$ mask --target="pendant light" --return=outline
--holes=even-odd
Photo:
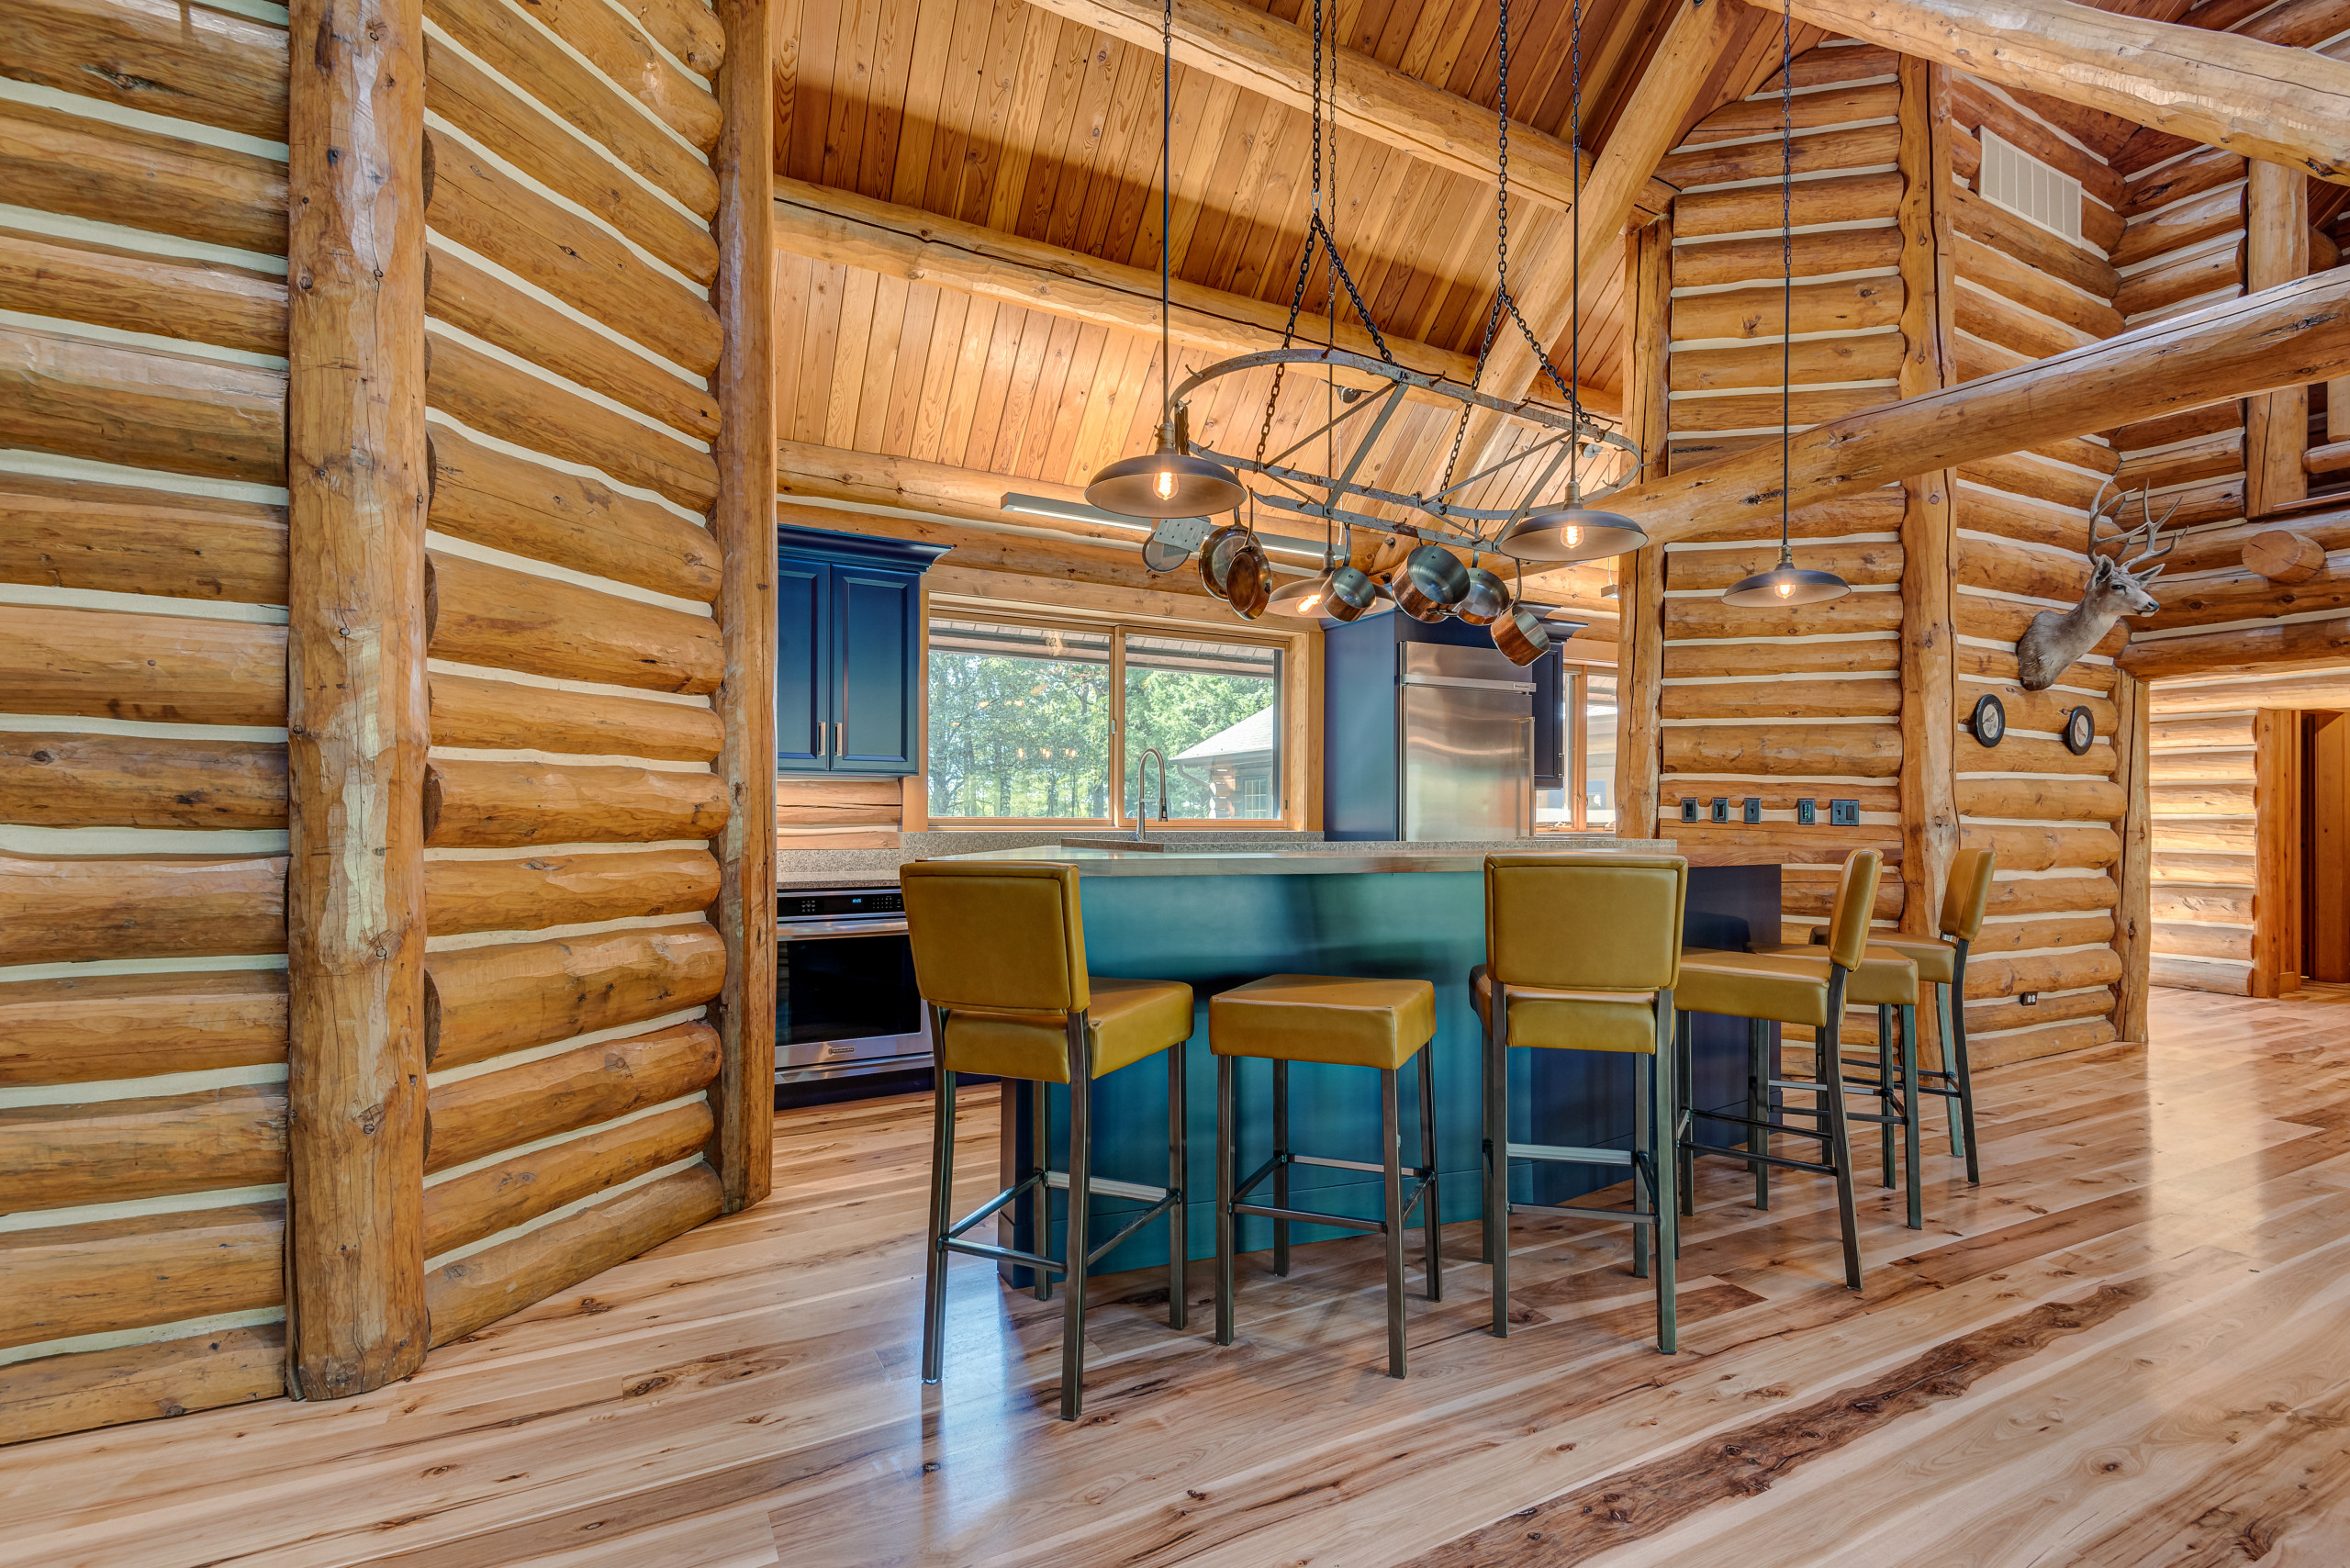
[[[1834,573],[1799,568],[1793,562],[1790,537],[1792,351],[1792,54],[1791,6],[1783,14],[1782,43],[1783,172],[1783,355],[1781,548],[1779,562],[1770,569],[1740,580],[1721,595],[1724,603],[1743,609],[1813,604],[1839,599],[1850,593],[1850,584]]]
[[[1166,0],[1162,24],[1162,103],[1161,350],[1162,416],[1156,450],[1152,454],[1116,460],[1098,471],[1084,491],[1089,505],[1125,515],[1155,518],[1203,516],[1232,510],[1245,501],[1247,490],[1230,468],[1188,452],[1188,432],[1170,401],[1171,336],[1169,327],[1171,229],[1171,45],[1172,0]]]
[[[1619,556],[1647,545],[1648,536],[1636,521],[1623,514],[1583,506],[1578,468],[1584,446],[1578,433],[1570,445],[1568,488],[1564,505],[1533,512],[1510,524],[1498,538],[1494,548],[1518,560],[1567,564]],[[1574,0],[1572,19],[1571,106],[1573,162],[1572,219],[1572,262],[1570,378],[1564,392],[1578,426],[1583,418],[1580,404],[1581,86],[1581,2]],[[1500,51],[1502,168],[1505,183],[1507,123],[1506,76],[1508,9],[1505,1],[1500,7]]]

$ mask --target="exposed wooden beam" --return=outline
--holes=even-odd
[[[2056,356],[1878,407],[1798,432],[1791,443],[1791,492],[1796,509],[1853,496],[1927,472],[2037,447],[2210,402],[2332,377],[2350,368],[2350,275],[2322,274],[2209,308]],[[1780,452],[1764,444],[1614,494],[1608,508],[1638,518],[1656,543],[1738,529],[1745,521],[1758,535],[1776,524],[1780,505]]]
[[[2003,86],[2038,92],[2193,140],[2299,168],[2334,183],[2350,183],[2350,62],[2243,36],[2142,18],[2063,0],[1751,0],[1768,12],[1789,9],[1800,21],[1955,67]]]
[[[1490,183],[1495,174],[1495,123],[1492,110],[1366,55],[1341,48],[1334,105],[1343,128],[1405,151],[1446,171]],[[1177,61],[1304,113],[1311,105],[1314,58],[1311,31],[1237,0],[1173,0],[1173,51]],[[1574,153],[1565,141],[1525,125],[1513,124],[1510,141],[1512,183],[1534,200],[1564,212],[1572,204]],[[1159,50],[1163,6],[1150,0],[1032,0],[1033,4],[1136,47]],[[1661,214],[1674,194],[1671,185],[1649,178],[1653,161],[1640,171],[1639,206]],[[1591,180],[1591,158],[1584,154],[1583,178]]]
[[[1076,251],[808,182],[780,177],[776,180],[775,243],[784,252],[856,267],[1092,325],[1155,336],[1159,331],[1158,272],[1098,259]],[[1288,312],[1278,304],[1176,279],[1170,286],[1172,335],[1180,342],[1234,356],[1279,348]],[[1388,334],[1385,342],[1396,360],[1409,368],[1467,384],[1475,371],[1475,356]],[[1377,349],[1368,330],[1341,320],[1337,343],[1347,351],[1375,356]],[[1616,396],[1586,386],[1582,391],[1587,407],[1613,412]],[[1459,405],[1429,394],[1426,400],[1454,409]],[[1318,335],[1321,324],[1308,319],[1305,330]]]

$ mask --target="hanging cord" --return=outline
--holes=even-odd
[[[1579,501],[1579,460],[1581,454],[1582,411],[1574,391],[1580,385],[1581,171],[1582,154],[1580,126],[1582,74],[1581,57],[1581,0],[1574,0],[1572,15],[1571,41],[1571,152],[1572,166],[1572,198],[1571,207],[1572,265],[1571,280],[1571,374],[1573,385],[1568,388],[1570,409],[1576,427],[1570,435],[1568,498],[1571,505]]]
[[[1782,42],[1783,174],[1783,286],[1782,530],[1782,564],[1791,563],[1790,525],[1792,362],[1792,182],[1793,162],[1792,118],[1792,0],[1785,0],[1783,15]]]
[[[1162,153],[1161,174],[1162,200],[1161,255],[1162,285],[1162,423],[1172,424],[1174,418],[1171,398],[1170,268],[1171,264],[1171,38],[1173,0],[1165,0],[1162,22]]]

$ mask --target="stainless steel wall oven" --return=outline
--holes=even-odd
[[[893,886],[779,893],[776,1083],[811,1083],[869,1074],[930,1068],[934,1064],[925,1013],[916,988],[901,890]]]

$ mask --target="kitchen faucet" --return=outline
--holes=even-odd
[[[1151,747],[1144,750],[1137,761],[1136,775],[1136,818],[1134,837],[1137,843],[1145,841],[1144,825],[1145,822],[1144,808],[1147,799],[1146,782],[1147,762],[1155,756],[1158,761],[1158,821],[1167,822],[1167,791],[1166,761],[1158,748]]]

